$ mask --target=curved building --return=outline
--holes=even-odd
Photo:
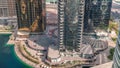
[[[45,0],[16,0],[16,7],[18,22],[18,30],[21,31],[29,32],[34,33],[34,32],[36,33],[39,32],[37,33],[42,32],[45,30],[45,22],[46,24],[45,17]]]
[[[82,44],[83,26],[84,18],[84,14],[85,0],[58,0],[58,18],[59,28],[58,26],[59,30],[59,38],[60,42],[59,40],[60,49],[64,49],[64,48],[68,50],[74,50],[78,49],[81,44]]]
[[[113,68],[120,68],[120,33],[119,33],[118,40],[117,40],[117,44],[115,49],[115,52],[114,52],[114,57],[113,57]],[[120,31],[119,31],[120,32]]]

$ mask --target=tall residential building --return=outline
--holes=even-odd
[[[82,44],[83,27],[84,23],[83,25],[84,19],[84,14],[85,0],[58,0],[58,18],[59,28],[58,26],[59,30],[59,41],[60,49],[61,51],[65,49],[69,50],[73,49],[71,50],[76,50],[76,49],[78,50],[80,45]]]
[[[113,58],[113,67],[111,68],[120,68],[120,25],[119,27],[119,32],[117,42],[115,49],[115,50]]]
[[[35,33],[43,32],[45,29],[45,25],[46,21],[45,14],[46,10],[45,12],[45,0],[16,0],[16,7],[18,22],[18,30],[20,31],[24,31],[28,32]]]
[[[91,21],[90,18],[91,10],[92,0],[85,0],[85,6],[84,19],[84,32],[88,32],[89,31],[90,33],[90,27],[92,26],[89,26],[93,24],[89,21]]]
[[[112,0],[73,0],[75,1],[71,0],[58,0],[58,15],[59,31],[59,41],[60,49],[74,49],[79,48],[80,44],[82,44],[82,40],[83,30],[89,32],[87,31],[91,32],[91,30],[94,31],[94,28],[92,27],[107,26],[109,25],[109,23],[111,8]],[[90,27],[92,28],[89,28]]]
[[[85,0],[85,12],[84,16],[85,14],[84,18],[85,16],[84,21],[84,30],[85,32],[88,31],[90,32],[91,29],[92,31],[93,27],[105,27],[109,25],[109,23],[111,11],[112,0]]]
[[[96,27],[104,25],[107,26],[109,25],[109,22],[111,11],[112,0],[91,0],[92,4],[91,5],[91,14],[90,12],[91,16],[90,14],[91,22],[94,24],[92,25]]]
[[[0,0],[0,17],[9,17],[16,16],[15,1],[16,0]]]

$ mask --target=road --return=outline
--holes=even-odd
[[[108,61],[106,53],[104,53],[97,55],[97,56],[96,60],[97,59],[95,63],[96,64],[100,64],[98,65],[105,63],[109,62]]]
[[[102,64],[109,62],[111,61],[106,57],[109,55],[109,50],[113,47],[108,47],[108,49],[107,49],[96,56],[96,59],[95,64],[99,65]]]

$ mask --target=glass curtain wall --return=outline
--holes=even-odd
[[[24,31],[37,32],[43,32],[45,29],[45,22],[46,24],[45,19],[45,4],[44,0],[16,0],[16,6],[18,21],[18,28],[20,31]]]
[[[58,7],[61,7],[59,8],[63,7],[63,9],[59,9],[58,13],[59,21],[60,25],[59,23],[60,28],[59,26],[60,31],[60,43],[62,43],[61,41],[63,41],[63,46],[64,45],[66,49],[71,50],[75,49],[79,49],[79,47],[82,43],[82,35],[83,29],[84,15],[84,7],[85,1],[83,0],[60,0],[58,4]]]

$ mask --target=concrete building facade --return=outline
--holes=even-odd
[[[15,4],[15,0],[0,0],[0,17],[9,17],[16,16],[16,10],[15,7],[16,9]]]

